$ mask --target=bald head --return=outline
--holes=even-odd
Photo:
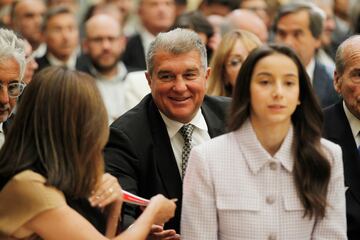
[[[121,33],[121,27],[119,22],[113,17],[109,15],[105,14],[96,14],[87,21],[85,25],[85,32],[87,37],[93,33],[93,32],[98,30],[109,31],[115,31],[119,36]]]
[[[353,60],[352,56],[359,56],[360,58],[360,35],[355,35],[343,41],[337,49],[335,61],[336,65],[336,72],[341,75],[344,73],[346,66],[349,62]]]
[[[268,33],[267,28],[265,24],[260,17],[256,15],[256,14],[249,10],[243,9],[237,9],[232,11],[228,16],[227,14],[226,20],[233,28],[238,29],[245,30],[253,33],[259,37],[259,39],[263,42],[267,42],[268,38]]]

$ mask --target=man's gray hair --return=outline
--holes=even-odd
[[[276,34],[277,30],[277,25],[281,18],[289,14],[293,14],[304,10],[308,12],[309,16],[309,28],[312,34],[312,35],[315,39],[319,39],[320,38],[323,31],[323,27],[326,16],[324,11],[314,4],[310,2],[307,2],[302,0],[298,0],[298,1],[291,2],[280,7],[274,20],[273,29]]]
[[[164,51],[172,54],[177,55],[190,52],[194,50],[200,54],[201,60],[201,64],[204,70],[208,69],[207,68],[207,55],[205,46],[202,42],[197,33],[193,31],[185,29],[178,28],[164,33],[159,33],[151,44],[148,52],[146,58],[147,67],[147,71],[152,75],[154,68],[154,57],[158,51]]]
[[[19,75],[19,80],[21,81],[24,75],[25,70],[26,66],[25,51],[25,45],[24,40],[23,40],[16,36],[16,35],[13,31],[2,28],[0,28],[0,63],[5,60],[11,59],[13,58],[19,65],[20,72]]]
[[[353,35],[340,44],[336,52],[335,61],[336,70],[337,74],[341,75],[344,73],[345,69],[346,65],[345,67],[344,51],[346,47],[348,47],[351,42],[355,41],[359,41],[360,43],[360,35]]]

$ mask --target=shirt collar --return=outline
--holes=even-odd
[[[177,134],[180,129],[184,124],[177,121],[175,121],[169,118],[159,110],[161,116],[164,121],[165,125],[166,125],[170,140],[172,138]],[[208,128],[204,117],[201,112],[201,110],[198,110],[195,116],[189,123],[193,124],[196,128],[198,128],[207,132],[208,130]]]
[[[357,139],[358,134],[360,130],[360,120],[353,115],[347,107],[344,101],[343,102],[343,106],[345,114],[349,122],[352,133],[354,137],[354,139]],[[357,140],[356,142],[358,142]]]
[[[294,164],[294,151],[293,146],[294,130],[292,125],[291,125],[285,138],[280,148],[273,157],[261,146],[261,144],[257,138],[255,132],[249,119],[248,119],[239,130],[236,131],[235,134],[237,140],[240,148],[241,149],[248,166],[253,173],[257,174],[265,164],[271,161],[276,161],[280,163],[287,171],[292,172]]]
[[[90,71],[93,76],[98,80],[105,81],[110,82],[108,81],[115,82],[119,82],[124,81],[126,77],[128,72],[124,63],[120,61],[117,65],[117,74],[113,77],[110,79],[109,79],[105,77],[91,64],[90,67]]]
[[[315,68],[315,60],[316,59],[312,58],[309,63],[306,67],[306,71],[310,78],[311,82],[312,83],[313,83],[313,79]]]
[[[54,55],[49,52],[47,54],[47,58],[52,66],[65,66],[70,69],[75,70],[76,66],[76,61],[77,55],[75,51],[74,52],[69,58],[68,61],[64,62],[55,57]]]

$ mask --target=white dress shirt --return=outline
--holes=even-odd
[[[327,239],[342,240],[346,238],[345,194],[341,148],[337,145],[326,140],[322,139],[321,144],[332,166],[327,198],[326,218],[319,219],[303,217],[304,208],[298,196],[294,181],[293,172],[294,162],[293,143],[294,135],[292,126],[289,130],[278,152],[273,157],[264,149],[258,140],[250,122],[246,121],[239,130],[217,137],[192,149],[184,181],[181,227],[182,240],[266,240],[296,240]]]
[[[313,84],[314,73],[315,67],[315,60],[316,59],[312,58],[308,65],[306,67],[306,71],[310,79],[311,84]]]
[[[170,140],[172,148],[178,167],[180,173],[181,173],[182,149],[184,145],[184,139],[179,131],[184,124],[170,119],[164,115],[161,111],[159,111],[163,120],[164,120]],[[196,146],[210,139],[208,132],[208,128],[205,119],[202,114],[200,109],[193,119],[189,122],[195,126],[192,136],[192,146]]]
[[[123,62],[119,62],[117,66],[117,73],[114,77],[110,79],[106,78],[93,67],[89,68],[94,77],[95,76],[97,86],[99,90],[105,105],[108,115],[109,125],[114,121],[120,116],[127,111],[125,100],[125,79],[127,75],[127,70]]]

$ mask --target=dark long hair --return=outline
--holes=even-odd
[[[291,118],[295,131],[295,153],[294,176],[295,183],[298,195],[305,209],[304,216],[323,218],[325,215],[327,192],[330,176],[330,163],[322,149],[320,143],[323,118],[321,108],[317,99],[314,94],[309,78],[303,65],[295,53],[288,47],[278,45],[262,46],[250,53],[241,68],[239,73],[234,91],[229,122],[229,130],[234,131],[241,127],[250,114],[250,85],[254,68],[261,59],[274,54],[281,54],[286,56],[292,60],[297,66],[299,75],[300,95],[300,103],[297,107]]]
[[[55,187],[63,192],[68,196],[74,198],[87,197],[96,185],[103,172],[103,163],[102,150],[108,138],[107,113],[93,78],[86,74],[58,67],[51,67],[40,71],[26,88],[19,104],[13,124],[10,128],[0,153],[0,177],[8,179],[20,171],[31,169],[43,175],[47,180],[47,184]]]

